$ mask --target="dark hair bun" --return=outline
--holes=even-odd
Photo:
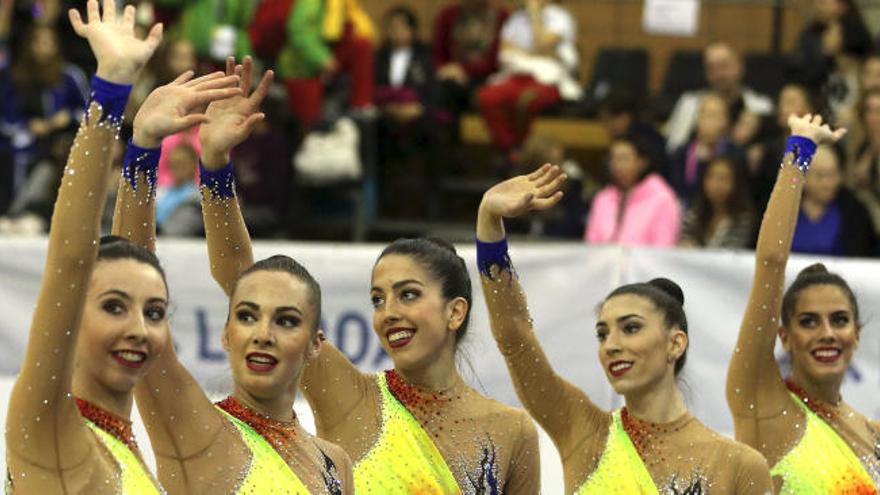
[[[828,274],[829,272],[823,263],[815,263],[808,266],[799,272],[798,277],[806,276],[814,274]]]
[[[684,294],[678,284],[669,279],[660,277],[650,280],[648,284],[660,290],[668,295],[678,302],[680,305],[684,305]]]

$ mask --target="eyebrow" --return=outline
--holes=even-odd
[[[411,284],[415,284],[424,287],[424,284],[418,280],[414,279],[405,279],[392,284],[392,289],[398,289],[401,287]],[[382,292],[382,289],[376,286],[371,287],[371,291],[377,291]]]
[[[275,313],[292,312],[299,314],[300,316],[304,316],[304,313],[298,307],[292,306],[283,306],[276,309]],[[254,302],[248,301],[242,301],[235,305],[236,310],[239,306],[244,306],[255,311],[260,311],[260,306]]]
[[[625,322],[627,320],[634,318],[638,319],[642,319],[641,315],[635,314],[628,314],[617,318],[616,320],[618,324]],[[607,327],[608,323],[603,320],[601,320],[596,323],[596,328]]]
[[[299,314],[300,316],[304,316],[303,312],[298,308],[294,306],[285,306],[277,308],[276,313],[293,312]]]
[[[237,308],[241,306],[245,306],[253,310],[257,311],[261,308],[258,304],[248,301],[241,301],[237,304],[236,304],[235,308]]]
[[[116,295],[130,301],[132,300],[131,296],[125,292],[117,289],[110,289],[100,294],[99,297],[103,297],[109,295]]]

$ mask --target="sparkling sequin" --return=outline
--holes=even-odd
[[[320,478],[323,482],[323,493],[334,495],[342,495],[342,484],[335,464],[331,458],[321,450],[309,435],[298,433],[299,426],[295,416],[292,421],[287,422],[277,421],[246,406],[231,396],[215,405],[232,420],[252,454],[252,460],[242,477],[236,494],[258,494],[267,493],[290,494],[310,493],[291,465],[301,469],[321,469]],[[302,457],[303,450],[312,452],[307,466],[295,460]],[[304,441],[309,445],[302,445]]]

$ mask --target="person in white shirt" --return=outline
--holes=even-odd
[[[479,105],[496,146],[506,152],[513,151],[522,144],[528,133],[530,121],[542,109],[563,99],[574,100],[581,98],[582,91],[574,75],[579,61],[578,51],[575,44],[577,29],[575,20],[567,10],[549,0],[525,0],[524,8],[514,13],[506,22],[502,29],[499,59],[501,70],[478,92]]]
[[[665,126],[665,133],[667,137],[667,149],[672,152],[688,141],[694,129],[699,108],[704,95],[710,92],[718,93],[727,101],[733,125],[731,133],[738,145],[745,145],[753,138],[759,127],[759,118],[773,113],[772,99],[743,85],[744,66],[740,56],[729,44],[718,42],[705,47],[704,56],[705,73],[709,88],[684,93],[677,102],[670,117]]]

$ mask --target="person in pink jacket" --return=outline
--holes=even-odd
[[[631,245],[675,246],[678,240],[681,216],[681,206],[674,192],[660,175],[652,171],[649,154],[635,139],[621,138],[613,141],[610,150],[610,165],[611,183],[600,191],[593,200],[585,234],[585,241],[589,243],[611,243]]]

